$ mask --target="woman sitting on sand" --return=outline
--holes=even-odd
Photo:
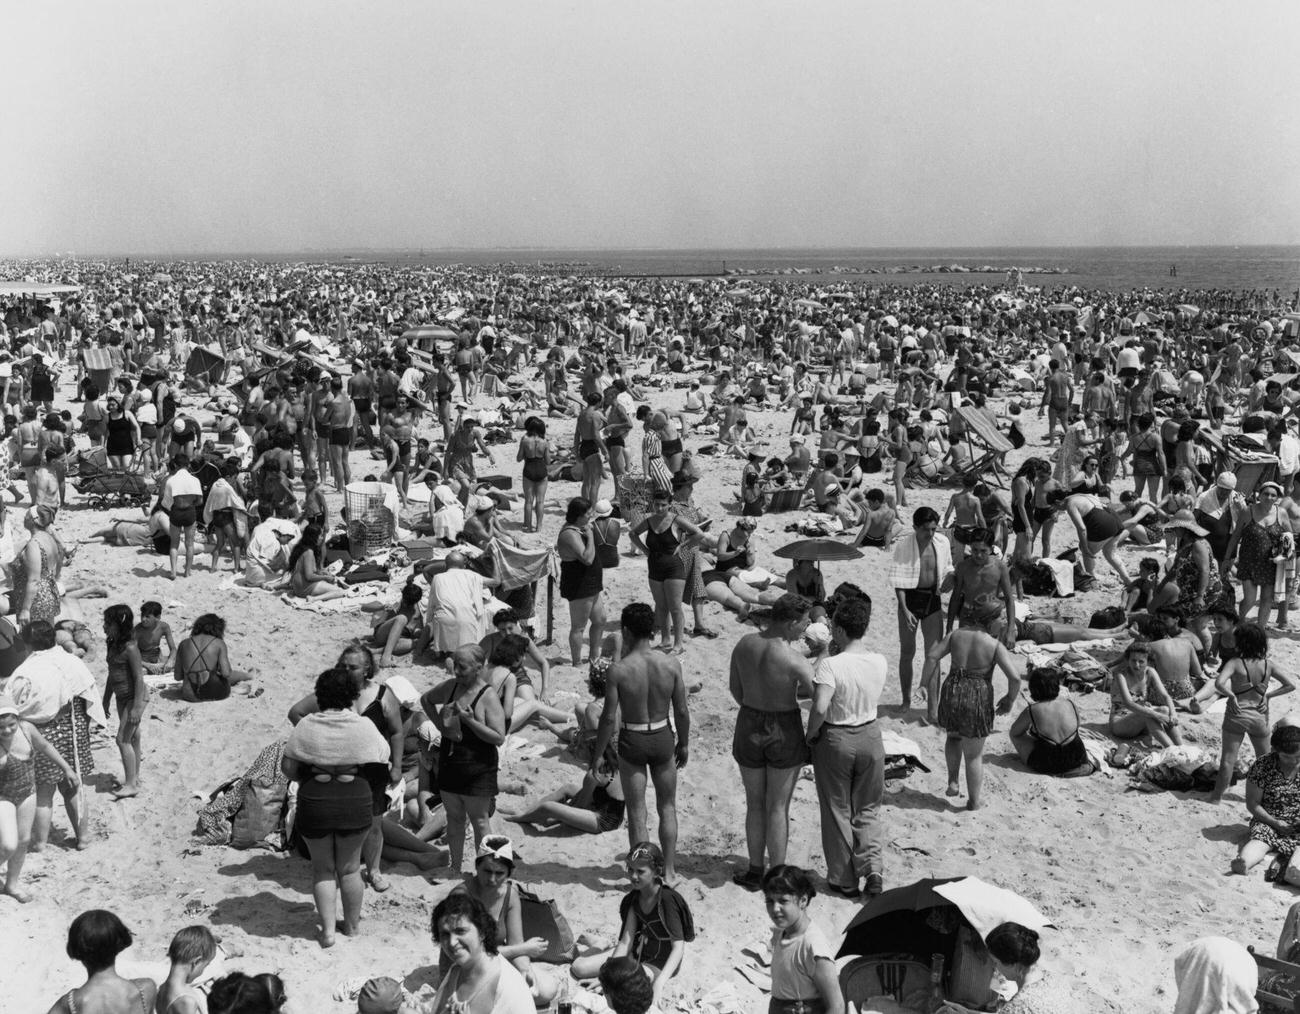
[[[1069,777],[1093,774],[1096,769],[1089,760],[1080,732],[1080,718],[1073,700],[1060,698],[1060,674],[1051,667],[1032,667],[1029,674],[1029,687],[1032,703],[1021,712],[1009,730],[1010,739],[1021,761],[1036,773]]]
[[[180,686],[181,699],[191,702],[218,701],[227,699],[235,685],[248,682],[252,678],[249,673],[232,669],[224,639],[225,621],[214,613],[200,615],[193,623],[189,637],[180,642],[177,648],[174,675]]]
[[[448,967],[427,1014],[535,1014],[536,1005],[529,985],[512,964],[498,953],[500,942],[496,922],[479,901],[463,892],[452,892],[434,908],[431,923],[432,935]]]
[[[1251,817],[1248,839],[1241,845],[1238,856],[1231,862],[1232,873],[1243,875],[1273,851],[1287,857],[1292,856],[1300,842],[1300,726],[1279,724],[1272,732],[1270,738],[1271,752],[1259,757],[1251,767],[1246,784],[1246,808]]]
[[[389,608],[380,603],[368,603],[362,606],[362,611],[378,613],[372,620],[370,643],[382,651],[377,665],[382,668],[393,667],[395,657],[410,654],[423,627],[423,610],[419,607],[424,592],[411,576],[401,590],[400,601],[396,607]]]
[[[105,910],[96,909],[81,913],[72,922],[68,931],[66,953],[85,967],[88,979],[83,986],[68,991],[50,1009],[49,1014],[76,1014],[80,1011],[135,1013],[147,1014],[153,1010],[157,989],[155,982],[149,977],[131,979],[123,978],[116,970],[116,958],[134,943],[132,934],[116,915]]]
[[[344,597],[348,594],[345,583],[319,567],[317,551],[322,534],[321,525],[313,523],[307,526],[298,542],[291,551],[288,562],[290,574],[290,590],[295,597],[314,599],[324,601]]]
[[[1182,742],[1174,705],[1156,671],[1149,666],[1149,654],[1146,640],[1138,639],[1129,644],[1119,668],[1112,675],[1111,704],[1109,731],[1117,739],[1133,739],[1149,733],[1159,746],[1171,746]]]
[[[540,700],[533,686],[532,678],[523,665],[523,660],[531,645],[530,640],[522,634],[513,633],[497,639],[487,657],[489,670],[488,681],[497,692],[502,704],[507,732],[517,732],[535,717],[539,726],[558,736],[566,730],[560,727],[569,720],[569,712],[549,706]]]
[[[480,903],[495,922],[498,955],[511,963],[524,978],[532,993],[537,1008],[547,1008],[556,994],[557,984],[555,977],[534,967],[532,961],[545,955],[549,947],[544,937],[524,938],[521,901],[518,887],[513,880],[516,858],[510,838],[500,835],[491,835],[484,838],[477,851],[474,873],[465,875],[462,882],[452,889],[451,894],[463,893]],[[444,952],[438,964],[445,969],[449,963]]]

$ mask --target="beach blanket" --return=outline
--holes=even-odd
[[[285,747],[285,755],[306,764],[325,766],[376,763],[387,763],[390,755],[390,745],[379,733],[371,721],[349,710],[330,710],[307,716],[294,729]]]
[[[367,600],[375,594],[375,589],[358,585],[348,588],[346,596],[327,600],[315,599],[306,599],[295,596],[288,592],[283,592],[279,597],[282,602],[294,609],[313,612],[319,615],[331,615],[354,611],[359,601]]]

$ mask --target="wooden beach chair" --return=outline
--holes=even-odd
[[[1252,945],[1247,948],[1257,964],[1260,984],[1256,993],[1256,999],[1262,1008],[1300,1011],[1300,965],[1258,953]]]
[[[1004,465],[1004,455],[1015,449],[1007,437],[998,429],[995,419],[988,410],[968,405],[958,407],[954,411],[965,423],[965,438],[971,449],[971,462],[966,468],[959,471],[958,475],[973,474],[981,478],[987,476],[995,484],[1002,488],[1007,488],[1011,481]]]

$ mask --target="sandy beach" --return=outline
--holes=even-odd
[[[172,932],[190,922],[209,922],[230,955],[229,968],[276,972],[286,980],[293,1014],[353,1010],[330,996],[346,980],[390,973],[417,989],[436,955],[428,933],[429,911],[452,884],[445,869],[426,877],[407,865],[390,866],[391,891],[366,895],[362,933],[325,953],[316,945],[308,862],[287,855],[196,845],[191,836],[199,803],[219,783],[242,772],[263,746],[287,735],[286,713],[349,639],[369,631],[363,613],[323,616],[292,608],[269,592],[228,586],[230,573],[212,574],[205,557],[190,580],[169,581],[163,556],[89,543],[82,547],[72,574],[111,589],[110,599],[81,601],[97,643],[87,660],[102,683],[105,674],[98,611],[103,605],[159,600],[178,639],[200,613],[214,611],[226,618],[233,665],[255,669],[259,696],[191,706],[164,692],[153,697],[144,726],[143,793],[116,803],[107,792],[121,765],[109,735],[96,738],[92,802],[97,841],[84,852],[65,847],[66,819],[58,809],[50,848],[29,859],[27,881],[36,898],[24,907],[0,896],[0,954],[0,993],[12,1011],[42,1010],[83,976],[63,952],[67,924],[79,911],[100,906],[117,912],[137,936],[119,968],[162,962]],[[1046,939],[1049,959],[1137,1013],[1171,1008],[1173,955],[1198,936],[1218,933],[1271,949],[1293,890],[1226,874],[1246,821],[1240,785],[1216,808],[1196,794],[1135,792],[1125,771],[1066,781],[1031,774],[1016,761],[1002,717],[988,743],[984,810],[966,814],[945,797],[941,731],[888,713],[883,724],[916,741],[930,770],[890,784],[884,814],[887,888],[925,876],[975,875],[1023,894],[1056,924]],[[744,855],[743,792],[729,748],[735,708],[727,689],[728,654],[745,627],[714,605],[708,616],[720,638],[691,640],[682,667],[704,686],[692,699],[692,751],[679,785],[681,891],[694,910],[700,933],[670,994],[672,1002],[735,996],[739,1011],[766,1009],[759,992],[736,971],[744,949],[766,951],[771,929],[760,898],[733,885],[729,875]],[[502,822],[522,857],[517,879],[558,902],[575,933],[604,946],[615,940],[626,830],[595,836],[538,832]],[[825,566],[826,586],[852,579],[874,598],[870,640],[891,662],[885,705],[898,704],[896,614],[883,551],[868,550],[864,561]],[[532,729],[510,739],[501,776],[540,794],[581,773],[551,735]],[[816,801],[810,771],[795,790],[789,860],[822,874]],[[567,664],[567,608],[556,594],[554,642],[545,648],[552,666],[552,701],[563,708],[585,698],[585,673]],[[721,519],[736,487],[742,462],[720,457],[707,462],[694,499],[710,516]],[[1115,601],[1119,581],[1103,564],[1095,589],[1069,600],[1034,599],[1038,611],[1066,613],[1085,623],[1092,610]],[[610,615],[630,601],[649,601],[643,559],[626,558],[605,576]],[[84,538],[107,520],[133,512],[90,510],[74,497],[56,526],[66,541]],[[801,515],[790,512],[760,519],[759,565],[784,572],[772,551],[790,538],[781,529]],[[819,895],[812,906],[817,922],[837,937],[860,905]],[[555,482],[543,533],[522,536],[527,544],[552,545],[560,525],[559,506],[577,492],[577,483]],[[779,450],[789,429],[788,412],[751,412],[758,435]],[[1220,718],[1184,716],[1188,739],[1216,751]],[[1098,692],[1077,698],[1087,726],[1104,732],[1108,698]],[[443,675],[439,668],[402,661],[397,669],[423,691]],[[910,490],[909,506],[945,507],[951,489]],[[1027,445],[1009,460],[1043,452],[1044,426],[1034,419]],[[1295,642],[1275,637],[1273,657],[1285,667],[1297,664]],[[679,408],[684,391],[670,389],[650,399],[657,407]],[[354,475],[376,471],[365,453],[353,452]],[[550,433],[567,444],[572,423],[553,419]],[[1057,534],[1058,552],[1074,542],[1068,525]],[[513,445],[501,445],[497,460],[513,458]],[[1143,552],[1124,550],[1131,567]]]

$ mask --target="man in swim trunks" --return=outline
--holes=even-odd
[[[342,379],[336,376],[331,383],[331,398],[328,409],[329,445],[330,465],[336,488],[342,491],[351,480],[351,475],[348,454],[354,441],[356,429],[356,409],[351,399],[344,396]]]
[[[574,441],[575,451],[582,470],[582,485],[580,495],[592,504],[600,499],[600,489],[603,476],[603,458],[608,456],[609,452],[604,439],[603,431],[606,425],[606,419],[599,409],[603,395],[593,392],[586,395],[586,405],[577,418]]]
[[[664,883],[675,881],[675,852],[678,828],[676,806],[677,769],[686,765],[688,757],[689,719],[686,689],[678,659],[651,650],[656,628],[654,607],[641,602],[625,606],[620,617],[625,656],[609,667],[604,708],[592,754],[592,772],[594,776],[613,735],[615,717],[621,720],[617,746],[620,775],[627,810],[629,842],[633,845],[649,839],[646,800],[647,770],[654,784],[659,822],[659,838],[665,861]],[[673,713],[673,725],[668,716],[670,706]]]
[[[951,586],[953,569],[950,543],[945,536],[937,534],[939,515],[932,507],[920,507],[913,513],[913,531],[896,541],[889,574],[898,602],[898,624],[900,649],[899,672],[903,713],[909,711],[912,705],[913,666],[918,626],[922,634],[924,647],[927,652],[943,636],[944,622],[941,594]]]
[[[812,668],[808,660],[790,645],[801,638],[808,625],[811,603],[800,595],[786,593],[773,604],[771,622],[765,630],[744,636],[735,646],[730,661],[730,692],[740,707],[735,728],[732,753],[740,768],[746,796],[746,833],[749,869],[733,874],[733,882],[750,890],[758,890],[766,869],[786,862],[790,803],[801,768],[811,760],[795,691],[801,683],[811,692]]]
[[[956,567],[953,590],[948,609],[947,631],[951,632],[959,617],[964,624],[975,626],[1001,640],[1010,649],[1016,642],[1015,593],[1008,566],[1004,561],[991,556],[990,534],[986,528],[978,527],[968,530],[967,555]]]
[[[635,407],[625,379],[618,377],[604,393],[603,402],[607,409],[605,439],[609,453],[611,474],[615,482],[628,470],[628,460],[625,443],[627,436],[633,428]]]
[[[348,392],[356,412],[358,444],[367,448],[374,447],[377,443],[372,427],[374,420],[372,414],[374,403],[375,385],[369,369],[364,360],[358,359],[355,364],[356,368],[348,381]]]
[[[854,543],[855,546],[866,546],[879,549],[887,549],[892,535],[894,526],[898,519],[896,510],[886,500],[883,490],[875,488],[866,493],[866,512],[863,526]]]

